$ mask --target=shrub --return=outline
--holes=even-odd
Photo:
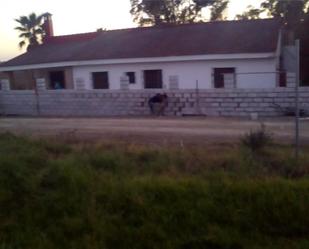
[[[251,152],[256,152],[260,151],[272,142],[272,135],[266,131],[266,128],[264,124],[261,124],[261,126],[258,130],[252,131],[251,131],[243,136],[241,139],[241,144],[245,147],[249,149],[250,149]]]

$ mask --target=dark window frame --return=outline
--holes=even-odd
[[[225,74],[233,74],[235,78],[236,72],[236,68],[234,67],[216,67],[218,68],[213,68],[213,87],[218,89],[223,88],[225,88],[224,75]]]
[[[92,72],[92,88],[95,89],[110,89],[109,78],[109,72],[107,71],[102,71],[98,72]]]
[[[53,71],[49,71],[49,85],[50,89],[65,89],[66,87],[66,83],[65,70],[57,70]],[[59,85],[56,85],[56,83],[59,83]]]
[[[136,84],[136,72],[131,71],[129,72],[124,73],[126,74],[127,77],[128,75],[129,80],[129,84]]]
[[[143,71],[144,85],[144,89],[162,89],[163,87],[163,73],[162,69],[152,69],[150,70],[145,70]]]

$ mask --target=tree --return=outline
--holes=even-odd
[[[308,6],[309,0],[265,0],[261,5],[262,10],[266,12],[269,17],[282,18],[285,22],[288,28],[290,29],[294,29],[303,21],[305,14],[308,10]]]
[[[40,15],[38,16],[34,13],[29,14],[29,16],[21,16],[17,19],[14,20],[19,23],[19,26],[15,27],[15,30],[18,30],[20,33],[19,37],[23,39],[19,43],[19,47],[22,48],[27,45],[27,50],[28,50],[42,43],[42,41],[44,34],[44,30],[42,26],[43,19],[44,15]]]
[[[289,38],[288,39],[290,43],[295,41],[293,39],[300,39],[300,45],[301,43],[300,52],[300,59],[301,85],[309,85],[309,44],[309,0],[266,0],[261,4],[261,6],[269,17],[278,17],[283,19],[286,27],[289,32],[288,33]]]
[[[246,20],[259,19],[261,14],[263,11],[263,10],[256,8],[255,9],[252,5],[248,5],[250,6],[247,6],[246,10],[241,14],[236,15],[235,19],[236,18],[238,20]]]
[[[283,19],[288,29],[296,29],[299,25],[304,19],[305,15],[308,10],[309,0],[265,0],[261,3],[260,8],[253,8],[253,6],[248,6],[245,12],[241,14],[236,16],[236,19],[256,19],[260,18],[262,13],[266,14],[268,17],[281,18]]]
[[[214,1],[214,2],[211,8],[211,19],[212,21],[217,20],[222,20],[226,17],[224,17],[224,12],[227,8],[229,3],[229,0],[217,0],[219,1]]]
[[[208,7],[212,8],[211,9],[211,19],[216,20],[222,18],[222,13],[227,7],[229,0],[131,0],[131,9],[130,13],[133,15],[134,21],[138,23],[141,26],[153,25],[172,24],[190,23],[197,22],[203,20],[203,15],[202,10]]]
[[[241,14],[236,16],[236,19],[256,19],[261,18],[262,13],[269,17],[280,18],[282,19],[286,29],[285,37],[286,41],[290,44],[294,43],[294,39],[300,39],[300,63],[301,79],[302,85],[309,85],[309,0],[263,0],[259,9],[255,9],[250,5],[245,12]]]

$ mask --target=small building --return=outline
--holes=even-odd
[[[100,30],[96,32],[61,36],[53,36],[51,14],[45,17],[46,36],[44,44],[32,48],[27,52],[0,65],[0,74],[2,89],[0,93],[0,113],[7,115],[81,116],[142,115],[149,115],[148,98],[159,92],[168,93],[167,115],[249,116],[253,113],[263,116],[273,116],[284,115],[284,108],[293,108],[295,101],[295,56],[291,56],[295,51],[295,47],[286,45],[284,41],[284,31],[280,20],[270,19],[215,22],[135,28],[108,31]],[[309,88],[304,86],[301,90],[301,108],[309,109]]]
[[[179,25],[167,25],[156,27],[149,27],[115,30],[60,36],[53,36],[51,17],[49,17],[45,26],[49,29],[44,44],[37,47],[1,65],[0,71],[5,72],[11,83],[11,89],[32,89],[36,78],[44,78],[49,89],[61,88],[70,89],[121,89],[121,78],[128,77],[129,81],[129,89],[184,89],[241,88],[249,89],[256,88],[273,88],[285,83],[280,78],[280,74],[284,69],[282,64],[283,58],[281,23],[275,19],[252,20],[246,21],[226,21]]]

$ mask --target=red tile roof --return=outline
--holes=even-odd
[[[208,22],[204,23],[162,26],[154,27],[124,29],[120,30],[102,31],[90,33],[61,36],[56,36],[51,38],[44,44],[1,65],[6,67],[57,62],[82,61],[87,60],[160,57],[195,55],[227,54],[244,53],[263,53],[276,51],[279,33],[281,24],[279,19],[263,19],[261,20]]]

